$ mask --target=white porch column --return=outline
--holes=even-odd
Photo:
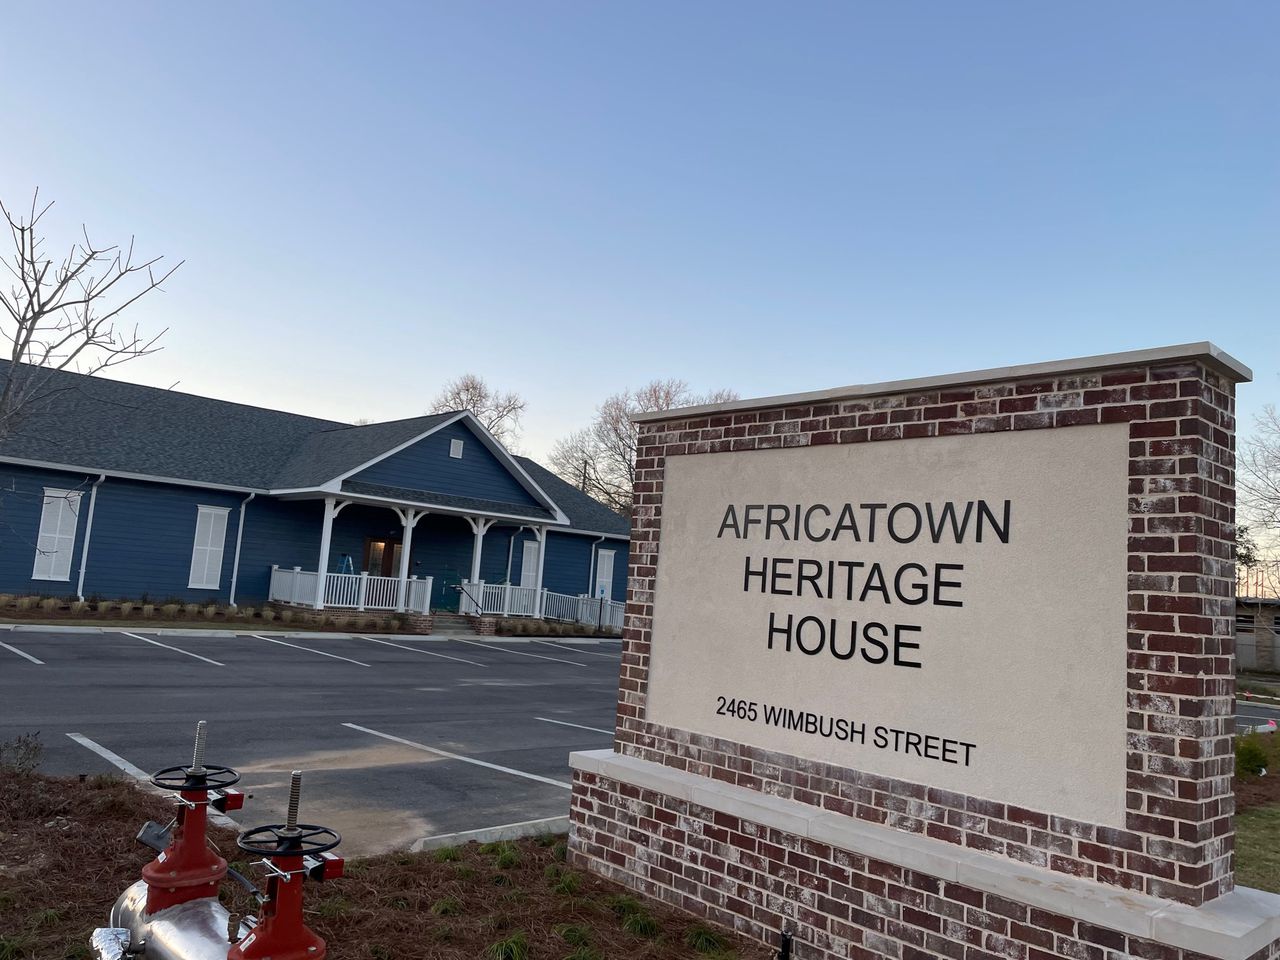
[[[480,576],[483,540],[484,535],[494,522],[490,519],[467,517],[466,519],[475,534],[470,579],[473,584],[480,580]]]
[[[547,530],[545,527],[532,529],[539,543],[536,572],[536,602],[535,617],[541,619],[543,611],[544,592],[542,588],[547,536]]]
[[[329,496],[324,499],[324,516],[318,565],[317,585],[313,605],[314,609],[321,609],[324,604],[333,521],[349,501],[338,501],[335,497]]]
[[[403,510],[395,507],[395,511],[400,518],[402,525],[402,537],[400,566],[398,574],[399,581],[397,589],[397,612],[403,612],[406,607],[408,592],[408,583],[413,531],[417,523],[426,512],[407,508]]]
[[[333,522],[337,514],[336,499],[331,496],[324,499],[324,511],[320,550],[317,568],[318,572],[316,590],[313,606],[316,610],[322,608],[324,603],[328,561],[330,551]]]

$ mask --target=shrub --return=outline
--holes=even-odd
[[[1236,769],[1238,774],[1251,777],[1259,776],[1264,772],[1268,762],[1268,753],[1259,734],[1255,733],[1248,733],[1237,737],[1236,746]]]
[[[295,617],[294,611],[288,610],[280,611],[279,618],[282,623],[291,623]]]
[[[85,612],[89,606],[87,602],[78,600],[76,600],[71,602],[70,607],[71,612],[77,614]]]
[[[38,598],[33,596],[23,596],[18,598],[15,602],[16,609],[20,611],[25,611],[33,609],[38,602]]]
[[[166,603],[160,607],[163,618],[164,617],[167,619],[176,619],[180,609],[180,605],[173,603]]]
[[[60,608],[61,604],[61,601],[55,598],[47,598],[40,601],[39,605],[42,610],[47,613],[53,612]]]
[[[197,616],[200,610],[200,605],[195,603],[187,603],[183,605],[183,613],[185,617],[191,618]]]
[[[150,618],[154,617],[156,610],[156,604],[148,603],[142,605],[141,611],[143,618]]]
[[[253,619],[256,614],[256,609],[250,606],[236,608],[236,616],[242,619],[249,620]]]
[[[40,735],[38,731],[34,733],[21,734],[10,740],[0,742],[0,770],[19,776],[27,776],[35,772],[40,765],[43,755],[43,745],[40,740]]]
[[[624,894],[617,894],[606,899],[605,903],[617,917],[622,918],[627,915],[643,909],[639,901],[630,895]]]
[[[0,608],[8,605],[15,600],[14,595],[6,594],[0,594]]]
[[[98,614],[103,615],[111,613],[115,608],[116,604],[112,601],[103,600],[96,603],[96,610]]]
[[[132,615],[135,607],[135,603],[126,601],[120,604],[120,612],[122,617],[126,618]]]
[[[553,858],[559,861],[563,861],[567,860],[567,843],[562,840],[555,843],[552,850]]]
[[[724,951],[728,945],[726,938],[716,931],[702,924],[694,924],[685,930],[683,938],[685,943],[694,950],[701,953],[714,953]]]
[[[265,622],[270,622],[274,621],[277,615],[275,610],[268,608],[264,608],[261,612],[261,619]]]
[[[523,931],[518,931],[504,939],[496,942],[488,947],[484,955],[492,960],[528,960],[529,954],[529,948],[526,935]]]
[[[218,607],[214,604],[204,605],[201,612],[205,619],[213,619],[216,615],[218,611]]]

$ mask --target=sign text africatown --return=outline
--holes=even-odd
[[[667,460],[653,622],[648,717],[653,722],[878,773],[1050,809],[1069,809],[1096,822],[1120,822],[1123,792],[1126,485],[1124,431],[1101,426],[1047,438],[1025,433],[760,452],[672,457]],[[1078,759],[1091,774],[1069,786],[1030,744],[1055,729],[1054,754]],[[1091,672],[1101,683],[1074,684],[1073,664],[1113,666]],[[1098,764],[1097,745],[1114,753],[1114,763]]]

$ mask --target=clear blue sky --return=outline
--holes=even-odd
[[[23,198],[35,184],[58,203],[54,226],[69,231],[86,221],[99,239],[137,234],[143,249],[188,259],[166,293],[137,312],[140,322],[172,327],[164,353],[121,369],[119,377],[341,419],[415,416],[449,375],[471,370],[528,397],[525,448],[538,456],[612,391],[662,375],[754,396],[1211,338],[1255,368],[1257,382],[1242,392],[1243,413],[1280,396],[1280,6],[1273,3],[735,3],[410,3],[30,4],[6,9],[0,46],[0,197]]]

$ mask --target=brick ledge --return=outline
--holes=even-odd
[[[605,750],[572,752],[569,759],[572,769],[659,792],[703,807],[971,887],[1126,934],[1228,960],[1244,960],[1280,938],[1280,896],[1242,886],[1202,906],[1193,907],[1024,864],[825,811],[821,809]]]

